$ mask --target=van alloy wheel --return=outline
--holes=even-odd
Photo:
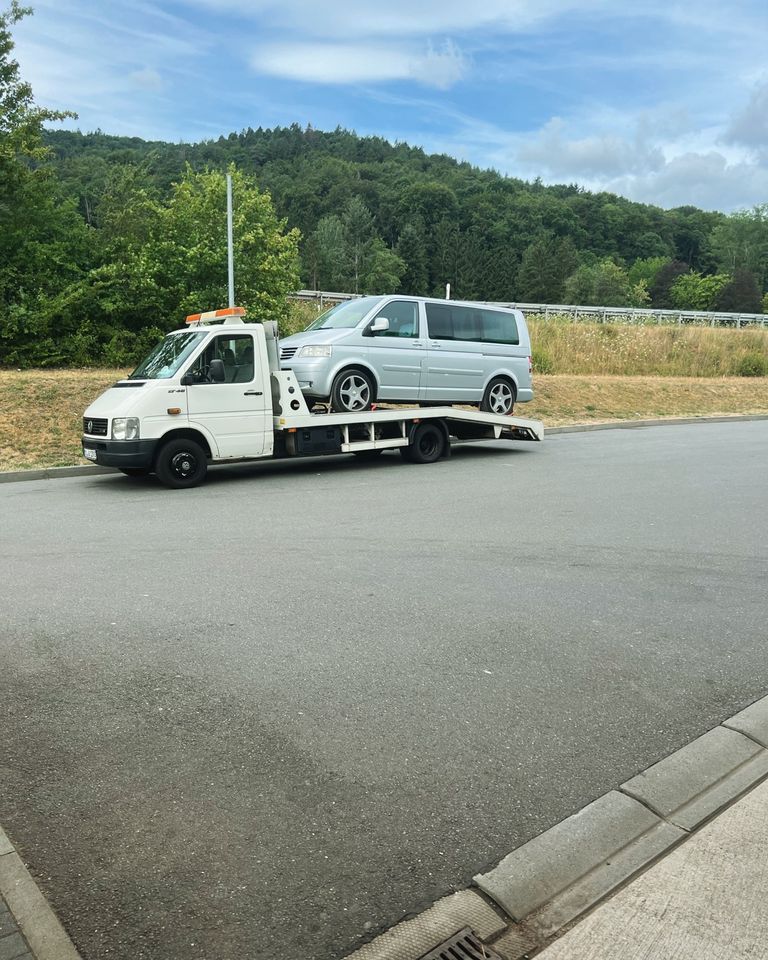
[[[502,415],[507,415],[513,412],[516,395],[514,388],[508,381],[502,378],[495,378],[489,383],[480,407],[481,410]]]
[[[351,370],[339,374],[333,384],[331,396],[331,402],[334,410],[340,412],[357,412],[364,411],[370,408],[373,398],[373,386],[369,377],[360,370]]]

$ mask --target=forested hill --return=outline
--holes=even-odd
[[[85,222],[98,228],[100,203],[119,169],[134,167],[134,186],[163,198],[188,164],[195,170],[224,170],[232,162],[271,195],[278,215],[301,232],[301,283],[323,289],[394,289],[421,294],[441,292],[449,281],[456,297],[541,302],[652,303],[671,307],[670,286],[683,274],[690,274],[687,308],[712,306],[738,270],[749,270],[756,282],[749,286],[750,306],[758,308],[765,279],[765,262],[742,262],[732,236],[736,218],[688,207],[665,210],[605,193],[591,193],[575,185],[549,186],[508,177],[412,147],[341,130],[326,132],[295,126],[271,130],[253,129],[197,144],[175,144],[69,131],[45,132],[62,190],[76,201]]]

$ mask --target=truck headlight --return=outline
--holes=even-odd
[[[298,355],[298,358],[319,357],[327,358],[332,356],[332,349],[331,345],[321,345],[306,345],[301,348]]]
[[[134,440],[139,439],[139,418],[133,417],[129,418],[117,418],[112,421],[112,439],[117,440]]]

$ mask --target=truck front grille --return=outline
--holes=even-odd
[[[83,418],[83,433],[92,436],[107,436],[108,428],[108,420],[105,418],[98,418],[90,417],[88,418]]]
[[[295,354],[298,348],[296,347],[281,347],[280,358],[282,360],[287,360],[292,358]]]

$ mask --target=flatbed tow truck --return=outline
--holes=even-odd
[[[446,406],[436,407],[373,409],[351,413],[310,412],[293,371],[279,369],[276,323],[245,323],[243,308],[233,307],[187,316],[187,326],[168,335],[130,377],[116,382],[88,407],[83,418],[82,453],[90,462],[117,468],[133,478],[155,473],[162,484],[176,489],[199,485],[205,478],[208,465],[271,458],[353,454],[368,458],[395,447],[408,463],[430,463],[450,456],[451,443],[474,440],[541,441],[544,426],[538,421]]]

